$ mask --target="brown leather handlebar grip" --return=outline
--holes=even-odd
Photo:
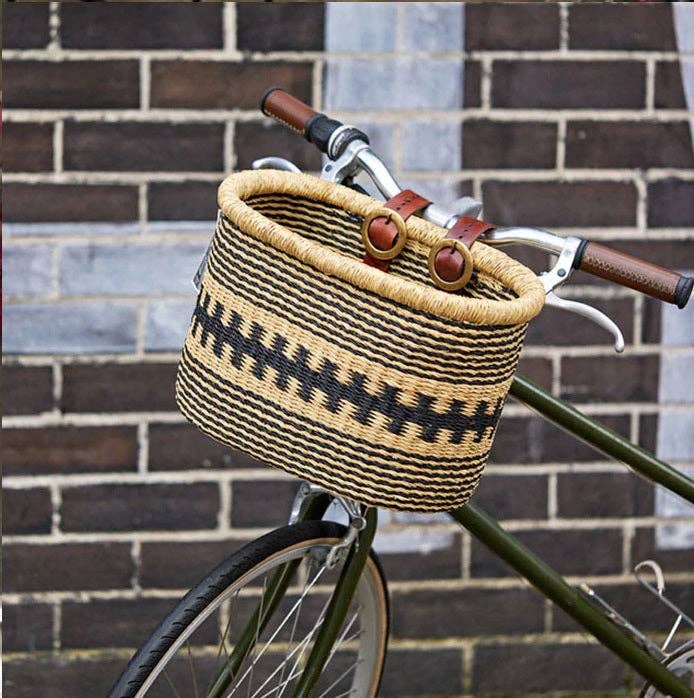
[[[319,116],[317,112],[300,100],[278,87],[271,87],[262,96],[260,105],[263,113],[274,118],[303,136],[306,132],[306,128],[312,118]]]
[[[692,292],[694,278],[685,277],[678,273],[594,242],[585,241],[578,253],[574,266],[581,270],[607,280],[635,290],[663,301],[675,304],[681,309],[685,306]]]

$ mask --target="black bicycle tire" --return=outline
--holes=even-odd
[[[196,584],[191,589],[162,621],[142,647],[135,653],[108,694],[108,698],[134,698],[162,657],[185,629],[220,593],[237,579],[270,556],[286,548],[316,538],[342,538],[346,531],[344,526],[330,521],[303,521],[274,530],[248,543],[228,557]],[[370,553],[384,590],[385,604],[386,644],[383,652],[384,658],[387,650],[387,640],[390,623],[390,611],[385,574],[377,556],[372,549]],[[380,664],[379,684],[382,675],[384,660]]]

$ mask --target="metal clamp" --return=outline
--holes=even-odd
[[[350,524],[347,531],[341,540],[330,549],[326,558],[326,567],[331,570],[341,561],[342,557],[351,547],[355,542],[358,536],[359,532],[363,530],[366,526],[366,520],[364,516],[360,515],[350,517]]]

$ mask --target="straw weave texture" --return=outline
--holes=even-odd
[[[529,321],[542,307],[545,292],[533,273],[503,254],[478,243],[472,249],[476,269],[468,286],[459,295],[441,292],[429,281],[426,262],[429,246],[446,232],[417,218],[408,220],[408,245],[386,273],[364,265],[360,229],[363,216],[381,203],[348,189],[294,173],[266,171],[233,174],[220,186],[219,199],[222,211],[178,371],[177,400],[184,414],[210,436],[329,490],[368,504],[413,511],[446,510],[464,503],[474,491],[484,467]]]

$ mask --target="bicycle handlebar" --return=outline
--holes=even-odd
[[[316,146],[320,151],[329,155],[333,159],[338,158],[352,141],[359,140],[369,144],[368,136],[360,130],[342,123],[316,111],[300,100],[278,87],[271,87],[263,94],[260,104],[261,111],[265,114],[272,117],[301,135]]]
[[[587,240],[582,240],[575,257],[573,267],[607,280],[635,290],[660,300],[674,304],[681,308],[685,308],[694,288],[694,278],[683,276],[676,272]],[[368,137],[363,132],[320,113],[280,88],[271,86],[262,96],[260,106],[263,113],[276,119],[286,126],[303,136],[334,160],[343,154],[350,143],[357,140],[369,144]]]
[[[694,278],[683,276],[676,272],[597,243],[584,240],[578,250],[574,262],[574,267],[604,279],[638,291],[647,295],[675,305],[679,308],[684,308],[690,298],[694,284]]]

